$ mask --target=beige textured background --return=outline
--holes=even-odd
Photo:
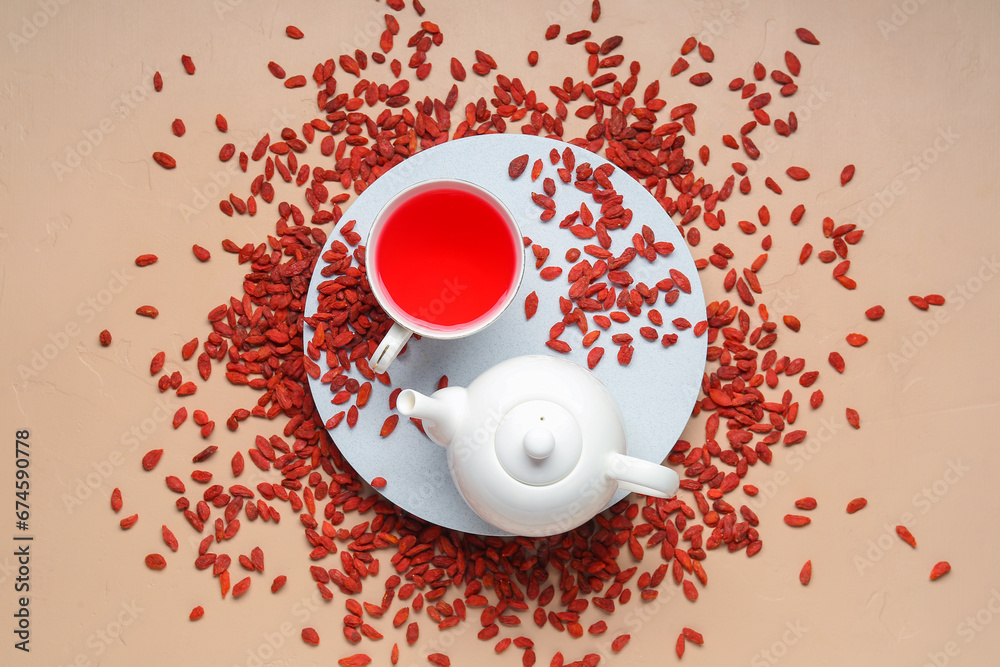
[[[714,153],[705,178],[718,184],[730,172],[719,134],[737,131],[744,118],[726,84],[733,76],[748,76],[754,59],[778,67],[787,47],[804,62],[799,92],[783,108],[797,110],[801,129],[790,141],[774,142],[754,168],[755,192],[726,204],[731,226],[769,204],[774,248],[761,277],[773,318],[791,311],[804,323],[800,335],[783,334],[781,350],[818,368],[827,403],[816,413],[803,406],[799,422],[813,437],[794,449],[776,448],[772,467],[757,466],[744,481],[757,485],[764,551],[752,560],[716,550],[705,563],[711,582],[694,605],[665,582],[658,602],[643,606],[637,599],[611,617],[605,638],[577,640],[528,627],[543,665],[558,648],[572,658],[603,649],[622,630],[633,635],[627,651],[601,665],[674,664],[673,642],[683,625],[703,632],[705,647],[688,646],[686,663],[706,665],[993,665],[1000,647],[1000,575],[993,507],[998,471],[995,331],[998,323],[997,134],[1000,88],[997,4],[982,1],[880,0],[873,2],[606,2],[596,36],[625,35],[621,52],[644,63],[640,86],[667,74],[683,38],[696,33],[716,50],[715,82],[704,89],[666,80],[661,94],[670,105],[696,100],[699,137]],[[265,206],[256,218],[226,218],[216,211],[213,178],[228,192],[250,181],[227,173],[214,156],[221,143],[211,120],[224,112],[238,145],[314,117],[313,87],[288,92],[264,70],[269,59],[307,77],[316,62],[355,48],[375,49],[384,5],[371,2],[75,2],[16,0],[0,8],[0,124],[0,314],[1,506],[8,509],[0,521],[0,662],[6,665],[317,665],[363,649],[385,666],[393,640],[403,643],[401,664],[427,664],[422,655],[444,648],[456,665],[520,665],[516,648],[501,656],[475,638],[476,620],[440,636],[425,619],[419,645],[410,650],[385,618],[377,624],[387,639],[349,649],[340,634],[344,595],[325,607],[314,598],[302,532],[287,508],[281,526],[245,526],[230,549],[266,548],[267,578],[289,574],[287,589],[272,597],[260,579],[242,600],[219,600],[215,582],[177,556],[163,572],[150,572],[141,563],[146,553],[163,550],[158,527],[166,520],[184,540],[191,534],[171,508],[172,494],[138,465],[144,451],[163,446],[176,470],[205,445],[190,426],[171,430],[168,418],[181,403],[207,410],[220,425],[210,439],[222,450],[210,467],[222,478],[233,448],[247,449],[254,428],[228,433],[224,416],[253,399],[216,377],[190,401],[158,393],[146,370],[153,350],[178,360],[180,344],[204,331],[204,313],[239,290],[242,271],[218,246],[223,237],[259,241],[273,226],[274,208]],[[473,48],[483,48],[535,89],[585,72],[580,50],[540,38],[548,23],[589,30],[589,1],[502,2],[426,0],[427,16],[445,31],[445,46],[432,51],[433,75],[420,90],[443,96],[451,54],[471,65]],[[31,654],[14,651],[13,463],[15,429],[31,431]],[[868,232],[851,253],[855,293],[839,288],[815,258],[800,269],[795,261],[802,242],[817,242],[822,215],[860,223]],[[808,167],[814,176],[777,199],[761,182],[792,163]],[[819,499],[812,527],[793,531],[780,521],[803,494]],[[721,237],[744,257],[757,255],[762,231],[748,239],[729,227]],[[948,305],[924,313],[906,303],[908,294],[946,294]],[[824,359],[831,348],[844,352],[849,372],[836,378]],[[911,551],[891,531],[898,522],[910,523],[920,548]],[[163,148],[183,165],[167,173],[148,158]],[[123,488],[127,510],[115,517],[106,502],[113,486]],[[297,635],[306,623],[321,630],[321,647],[306,647]],[[801,24],[814,30],[823,46],[806,47],[791,32]],[[926,581],[931,565],[946,558],[955,569],[939,582]],[[786,215],[797,198],[808,206],[805,221],[792,229]],[[710,268],[704,276],[708,297],[721,298],[721,274]],[[847,332],[864,331],[872,342],[857,351],[842,343]],[[858,174],[847,189],[836,184],[841,165],[855,162]],[[189,252],[193,241],[212,249],[213,261],[200,265]],[[814,563],[813,583],[803,589],[796,574],[807,557]],[[415,14],[407,7],[396,46],[417,28]],[[862,311],[879,302],[888,310],[882,322],[868,323]],[[843,513],[848,499],[864,495],[870,505],[854,516]],[[148,251],[162,258],[153,268],[136,269],[132,259]],[[123,533],[116,521],[130,511],[141,514],[136,528]],[[846,426],[844,405],[861,411],[861,431]],[[132,314],[145,302],[160,307],[155,322]],[[179,115],[188,125],[184,139],[170,135],[170,121]],[[193,55],[198,75],[183,75],[179,54]],[[297,43],[282,34],[290,22],[308,33]],[[719,235],[707,234],[694,256],[706,256]],[[532,47],[542,54],[534,71],[521,64]],[[165,91],[153,95],[150,75],[160,69]],[[198,624],[186,620],[196,603],[208,611]],[[96,342],[104,327],[116,337],[109,349]],[[479,83],[470,72],[462,97]],[[698,439],[700,419],[686,433]]]

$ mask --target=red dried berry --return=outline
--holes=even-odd
[[[399,414],[393,414],[386,418],[381,429],[380,434],[381,437],[386,437],[392,433],[398,422],[399,418]]]
[[[450,63],[450,69],[452,77],[458,82],[464,81],[466,77],[466,70],[460,61],[456,58],[452,57]],[[526,161],[527,157],[528,156],[524,156]],[[512,176],[512,178],[516,178],[516,176]]]
[[[801,67],[801,63],[795,54],[790,51],[785,51],[784,57],[786,65],[791,75],[796,76],[800,76]]]
[[[847,183],[851,181],[855,173],[855,167],[852,163],[843,168],[840,178],[840,182],[842,186],[846,185]]]
[[[811,523],[811,519],[807,517],[799,515],[793,515],[789,514],[784,516],[784,521],[787,525],[795,527],[803,526]]]
[[[846,340],[851,346],[856,347],[864,346],[863,345],[868,342],[868,338],[861,334],[856,333],[852,333],[847,335]]]
[[[874,321],[881,319],[885,315],[885,310],[881,305],[876,305],[866,310],[865,314],[868,319]]]
[[[819,45],[820,43],[810,30],[803,28],[797,28],[795,32],[798,38],[803,42],[807,44],[815,45]]]
[[[809,178],[810,174],[807,170],[801,167],[795,166],[791,166],[786,171],[787,175],[794,180],[799,181],[805,180]]]
[[[179,548],[179,544],[177,539],[167,526],[163,525],[161,528],[162,537],[165,543],[172,551],[176,552]]]
[[[166,567],[166,562],[163,556],[158,554],[150,554],[145,557],[145,563],[148,568],[158,570]]]
[[[233,586],[232,590],[232,594],[233,598],[239,597],[246,592],[250,586],[251,582],[250,577],[246,577]]]
[[[165,169],[172,169],[176,167],[176,161],[173,157],[166,153],[157,151],[152,154],[152,156],[155,162]]]
[[[537,311],[538,303],[538,297],[535,291],[533,291],[525,298],[525,311],[526,319],[531,319]]]
[[[508,166],[508,171],[510,178],[517,179],[525,170],[530,157],[526,154],[513,158]]]
[[[941,295],[937,294],[929,294],[924,297],[924,299],[929,305],[938,306],[943,306],[946,302],[945,297]]]
[[[796,508],[803,510],[811,510],[817,508],[817,502],[814,498],[810,497],[805,497],[795,501]]]
[[[934,565],[930,574],[930,580],[935,580],[947,573],[951,571],[951,565],[946,561],[942,561]]]
[[[830,353],[828,359],[831,366],[840,373],[844,372],[846,364],[841,354],[835,351]]]
[[[119,512],[122,508],[123,504],[122,497],[120,489],[116,487],[112,492],[110,499],[110,505],[114,512]]]
[[[156,467],[156,466],[163,454],[163,449],[154,449],[146,453],[143,457],[142,462],[142,466],[145,470],[149,471]]]

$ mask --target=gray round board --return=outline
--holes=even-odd
[[[526,354],[554,354],[546,345],[550,327],[562,318],[558,298],[567,294],[566,272],[573,265],[565,260],[565,250],[584,244],[558,222],[586,201],[595,214],[599,209],[588,194],[561,182],[549,158],[550,150],[573,149],[577,165],[587,161],[594,169],[608,160],[564,142],[534,136],[493,134],[453,140],[418,153],[381,176],[352,203],[340,224],[356,219],[355,229],[365,241],[374,216],[394,193],[427,179],[454,178],[472,182],[492,192],[514,214],[523,235],[551,251],[544,266],[561,266],[564,274],[552,281],[540,279],[530,247],[525,248],[525,275],[510,307],[484,331],[458,340],[415,339],[389,369],[392,387],[377,382],[353,429],[344,420],[330,432],[340,451],[366,482],[382,476],[388,484],[378,491],[394,504],[427,521],[457,530],[482,535],[508,535],[477,516],[458,493],[448,470],[445,449],[429,440],[407,419],[402,418],[392,435],[380,437],[381,426],[390,413],[387,397],[396,386],[432,394],[441,376],[447,374],[450,386],[466,386],[483,371],[505,359]],[[664,324],[656,328],[659,334],[678,333],[678,342],[667,348],[639,336],[639,326],[652,326],[645,314],[603,332],[596,343],[607,351],[593,371],[618,400],[625,419],[629,455],[662,463],[684,428],[700,390],[707,346],[706,336],[695,337],[691,329],[678,331],[670,322],[681,317],[693,324],[705,318],[704,296],[693,259],[675,224],[647,190],[619,168],[610,179],[634,215],[628,229],[610,230],[612,252],[619,255],[645,223],[655,232],[656,240],[673,243],[675,252],[650,262],[639,256],[626,267],[634,281],[651,285],[668,276],[670,267],[683,272],[691,282],[691,294],[682,294],[672,306],[660,300],[655,307],[663,314]],[[541,192],[545,176],[556,181],[556,217],[544,223],[538,219],[542,209],[531,200],[531,192]],[[333,406],[330,386],[309,378],[317,410],[324,421],[354,402]],[[561,337],[573,348],[565,357],[586,367],[586,353],[578,327],[570,326]],[[635,350],[629,366],[619,365],[611,333],[631,333]],[[312,315],[318,310],[318,285],[327,279],[319,271],[325,264],[320,260],[310,286],[305,313]],[[510,161],[525,153],[530,159],[524,174],[514,181],[507,175]],[[536,315],[527,321],[524,310],[525,297],[535,290],[539,303]],[[534,183],[529,176],[533,162],[542,158],[543,172]],[[322,373],[329,371],[324,354],[318,362]],[[333,230],[324,249],[341,236]],[[305,327],[305,341],[312,340],[313,329]],[[627,495],[619,490],[612,503]],[[353,367],[351,375],[365,381]]]

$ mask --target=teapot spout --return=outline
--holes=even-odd
[[[397,398],[396,408],[401,415],[420,419],[424,430],[428,437],[439,445],[448,446],[452,440],[465,411],[466,391],[463,387],[447,387],[436,391],[431,397],[409,389],[403,390]]]

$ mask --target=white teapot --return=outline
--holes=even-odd
[[[395,407],[401,414],[421,419],[424,431],[434,442],[447,447],[448,466],[460,493],[477,514],[491,524],[512,534],[535,537],[554,535],[579,526],[601,511],[619,488],[663,498],[673,497],[679,486],[679,477],[672,469],[627,455],[623,417],[613,396],[594,374],[574,363],[554,356],[529,355],[506,360],[481,373],[467,388],[445,387],[429,397],[409,389],[400,392]]]

